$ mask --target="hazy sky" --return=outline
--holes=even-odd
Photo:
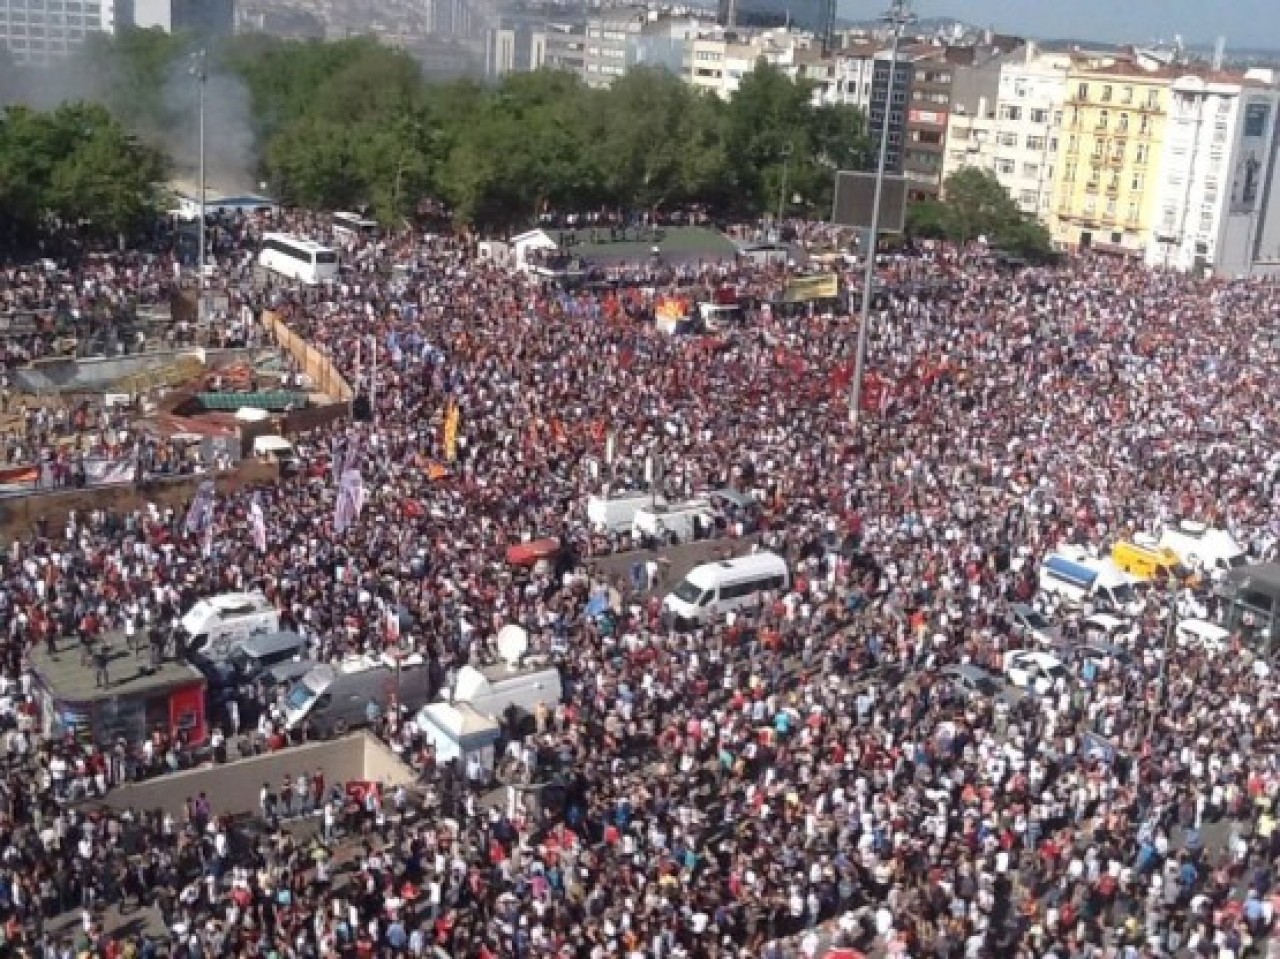
[[[1073,0],[912,0],[912,8],[919,17],[950,16],[978,26],[991,26],[1003,32],[1053,38],[1079,38],[1112,41],[1148,42],[1181,34],[1187,43],[1212,42],[1217,35],[1226,35],[1228,46],[1280,48],[1280,0]],[[841,15],[853,19],[868,19],[883,13],[889,6],[888,0],[839,0]]]

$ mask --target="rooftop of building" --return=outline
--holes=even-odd
[[[56,652],[51,655],[43,643],[32,649],[31,656],[32,666],[41,683],[55,699],[67,702],[88,703],[125,696],[136,697],[163,693],[204,679],[193,666],[181,661],[166,660],[154,671],[150,669],[150,649],[145,649],[136,654],[129,649],[127,638],[121,631],[105,635],[108,656],[107,687],[98,686],[95,666],[91,663],[84,664],[80,643],[72,637],[57,640]]]

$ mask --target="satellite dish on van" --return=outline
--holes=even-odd
[[[528,650],[528,635],[525,629],[517,625],[509,624],[499,631],[497,639],[497,646],[499,654],[503,661],[513,668],[517,667]]]

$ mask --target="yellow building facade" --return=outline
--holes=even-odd
[[[1172,73],[1162,69],[1146,69],[1134,63],[1120,62],[1101,67],[1080,63],[1069,70],[1059,143],[1060,155],[1055,168],[1051,228],[1055,242],[1066,250],[1092,249],[1141,257],[1157,217],[1158,176],[1170,99]]]

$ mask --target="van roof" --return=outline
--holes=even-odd
[[[768,552],[761,552],[731,559],[701,565],[691,570],[686,577],[696,586],[706,587],[713,583],[722,581],[729,576],[746,578],[755,575],[771,575],[786,574],[788,570],[785,560],[775,554]]]

